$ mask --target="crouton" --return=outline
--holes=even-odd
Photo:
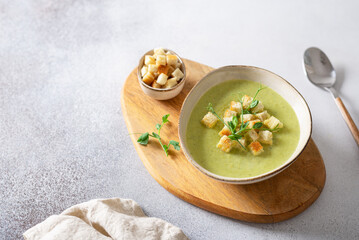
[[[256,117],[262,121],[260,122],[264,122],[264,120],[268,119],[270,116],[267,111],[262,111],[264,112],[258,113],[257,112]]]
[[[175,77],[173,78],[168,79],[165,85],[164,84],[164,88],[170,88],[176,85],[177,83],[177,78]]]
[[[240,102],[231,101],[231,103],[230,110],[233,111],[238,112],[236,113],[241,113],[242,107]]]
[[[179,62],[178,62],[174,65],[175,69],[176,69],[181,67],[181,63]]]
[[[229,152],[232,148],[233,144],[232,146],[232,140],[225,135],[224,136],[223,135],[217,145],[217,149],[218,147],[221,151],[225,152]]]
[[[145,57],[145,65],[154,64],[156,63],[156,60],[153,56],[147,55]]]
[[[153,75],[155,76],[155,73],[159,72],[158,71],[158,66],[154,64],[149,64],[148,67],[148,72],[149,72]]]
[[[144,80],[142,81],[148,85],[152,85],[151,84],[154,80],[154,75],[153,75],[149,72],[146,74],[145,75],[142,80]]]
[[[167,64],[173,66],[175,66],[176,65],[178,60],[176,55],[168,55],[166,56]]]
[[[242,97],[243,107],[246,109],[248,109],[251,102],[252,102],[253,98],[247,95],[245,95]]]
[[[168,77],[166,74],[161,73],[158,77],[156,81],[157,83],[161,85],[165,85],[167,81]]]
[[[251,130],[247,133],[247,134],[249,138],[253,141],[256,141],[259,137],[258,133],[253,129]]]
[[[172,72],[172,76],[175,77],[180,80],[184,75],[182,71],[178,68],[176,68],[175,71]]]
[[[243,137],[242,139],[240,139],[237,141],[233,140],[232,143],[232,147],[235,148],[245,151],[246,150],[242,148],[244,147],[245,149],[246,145],[246,141]],[[240,144],[241,142],[242,146]]]
[[[264,105],[259,101],[257,105],[253,108],[250,110],[254,113],[258,113],[263,111],[264,109]]]
[[[267,130],[263,131],[259,131],[259,137],[258,141],[264,144],[267,144],[272,145],[272,142],[273,136],[272,132],[271,132]]]
[[[155,48],[154,51],[154,55],[152,55],[156,58],[158,57],[156,56],[162,55],[166,55],[166,54],[163,48]]]
[[[216,116],[210,112],[208,112],[203,118],[201,121],[201,123],[205,125],[205,126],[209,128],[213,128],[216,124],[218,120]]]
[[[165,66],[166,64],[166,56],[164,55],[158,55],[156,58],[156,65],[160,66],[161,65]]]
[[[263,122],[268,128],[273,129],[277,126],[279,127],[277,128],[281,128],[283,127],[283,123],[281,123],[278,119],[273,116],[271,116],[271,117]]]
[[[171,76],[175,69],[173,66],[169,66],[169,67],[167,75],[170,76]],[[177,80],[179,80],[178,78]]]
[[[151,85],[153,88],[161,88],[162,86],[155,81],[153,81]]]
[[[255,118],[255,116],[251,114],[244,114],[243,117],[242,122],[246,123],[247,122],[251,120],[254,120]]]
[[[260,120],[258,119],[254,119],[256,120],[250,120],[247,126],[248,130],[249,129],[253,128],[254,124],[260,122]]]
[[[223,135],[229,136],[231,133],[230,129],[226,126],[223,127],[223,128],[219,133],[220,136],[225,136]]]
[[[257,141],[252,142],[250,145],[249,143],[249,147],[253,155],[257,155],[261,154],[264,150],[263,151],[263,146]]]
[[[144,77],[144,76],[148,71],[148,67],[146,66],[144,66],[142,67],[140,73],[141,71],[141,76]]]
[[[227,109],[224,114],[224,118],[230,117],[232,121],[232,117],[237,115],[237,112],[233,111],[229,109]]]
[[[157,73],[159,74],[163,73],[167,75],[168,77],[168,73],[169,67],[168,65],[164,66],[161,65],[159,66],[158,67]]]

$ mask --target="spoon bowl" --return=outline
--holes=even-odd
[[[314,84],[320,87],[325,88],[329,88],[333,86],[336,80],[336,73],[329,59],[325,53],[318,48],[312,47],[306,50],[304,54],[304,66],[308,79]]]

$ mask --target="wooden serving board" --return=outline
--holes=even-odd
[[[306,148],[297,160],[288,168],[276,176],[265,181],[249,185],[232,185],[217,181],[203,174],[189,163],[182,151],[171,150],[169,157],[166,157],[158,142],[152,139],[146,147],[135,142],[140,135],[130,135],[136,149],[143,163],[149,172],[157,182],[174,195],[192,204],[204,209],[224,216],[249,222],[268,223],[283,221],[299,214],[311,205],[319,196],[325,184],[326,174],[324,163],[319,151],[311,138]],[[186,81],[183,91],[176,97],[170,100],[162,101],[154,100],[143,93],[137,80],[136,69],[129,75],[123,88],[121,100],[123,112],[129,133],[155,132],[155,124],[161,122],[161,117],[169,112],[169,122],[161,130],[161,137],[167,144],[169,140],[179,141],[178,134],[178,124],[180,111],[183,101],[191,89],[206,73],[210,72],[213,68],[188,60],[184,60],[187,73]]]

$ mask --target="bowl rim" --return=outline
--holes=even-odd
[[[291,84],[281,76],[273,72],[263,68],[253,66],[243,65],[228,65],[213,70],[208,73],[200,79],[190,91],[186,97],[182,105],[179,120],[179,125],[178,129],[179,139],[184,153],[188,161],[194,166],[201,172],[210,177],[220,181],[229,183],[238,184],[249,184],[265,180],[276,175],[284,170],[294,163],[304,150],[307,146],[310,140],[312,133],[312,126],[313,124],[312,119],[312,115],[309,106],[304,98],[300,92]],[[185,146],[183,137],[181,133],[180,129],[182,129],[181,124],[183,121],[183,109],[187,102],[189,97],[197,86],[205,79],[209,76],[225,69],[231,69],[229,68],[246,69],[254,69],[263,71],[267,72],[276,76],[280,79],[286,84],[290,87],[294,89],[300,96],[300,100],[304,103],[307,110],[309,114],[309,134],[303,147],[298,153],[292,160],[270,171],[256,176],[244,178],[237,178],[221,176],[211,172],[206,169],[197,163],[190,155]],[[204,92],[201,96],[203,96]]]
[[[178,83],[174,86],[173,87],[164,89],[160,88],[154,88],[148,85],[142,81],[141,70],[144,64],[144,59],[146,55],[153,55],[154,51],[154,49],[152,49],[148,51],[140,58],[139,63],[137,69],[137,77],[140,84],[145,87],[151,90],[159,92],[167,92],[175,89],[181,85],[183,85],[186,79],[186,68],[184,63],[180,56],[176,53],[170,49],[164,48],[162,48],[162,49],[175,55],[176,55],[179,60],[180,64],[181,62],[182,70],[184,75],[180,82]]]

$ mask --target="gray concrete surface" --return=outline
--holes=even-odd
[[[64,0],[60,1],[34,0],[25,1],[0,0],[0,239],[20,239],[23,231],[74,204],[96,198],[115,197],[132,198],[138,202],[149,216],[159,217],[180,227],[192,239],[359,239],[359,151],[329,94],[309,84],[304,77],[301,64],[302,52],[309,46],[319,46],[328,54],[339,73],[338,89],[355,121],[359,124],[359,103],[358,99],[359,81],[359,18],[357,1],[124,1],[84,1]],[[312,111],[314,124],[313,136],[324,158],[327,170],[327,182],[323,194],[307,211],[290,220],[275,224],[255,224],[236,221],[213,214],[193,206],[171,195],[151,178],[137,155],[128,135],[120,107],[120,91],[126,76],[135,67],[140,56],[147,50],[159,46],[171,48],[182,56],[215,67],[231,64],[253,65],[269,69],[288,79],[306,98]]]

